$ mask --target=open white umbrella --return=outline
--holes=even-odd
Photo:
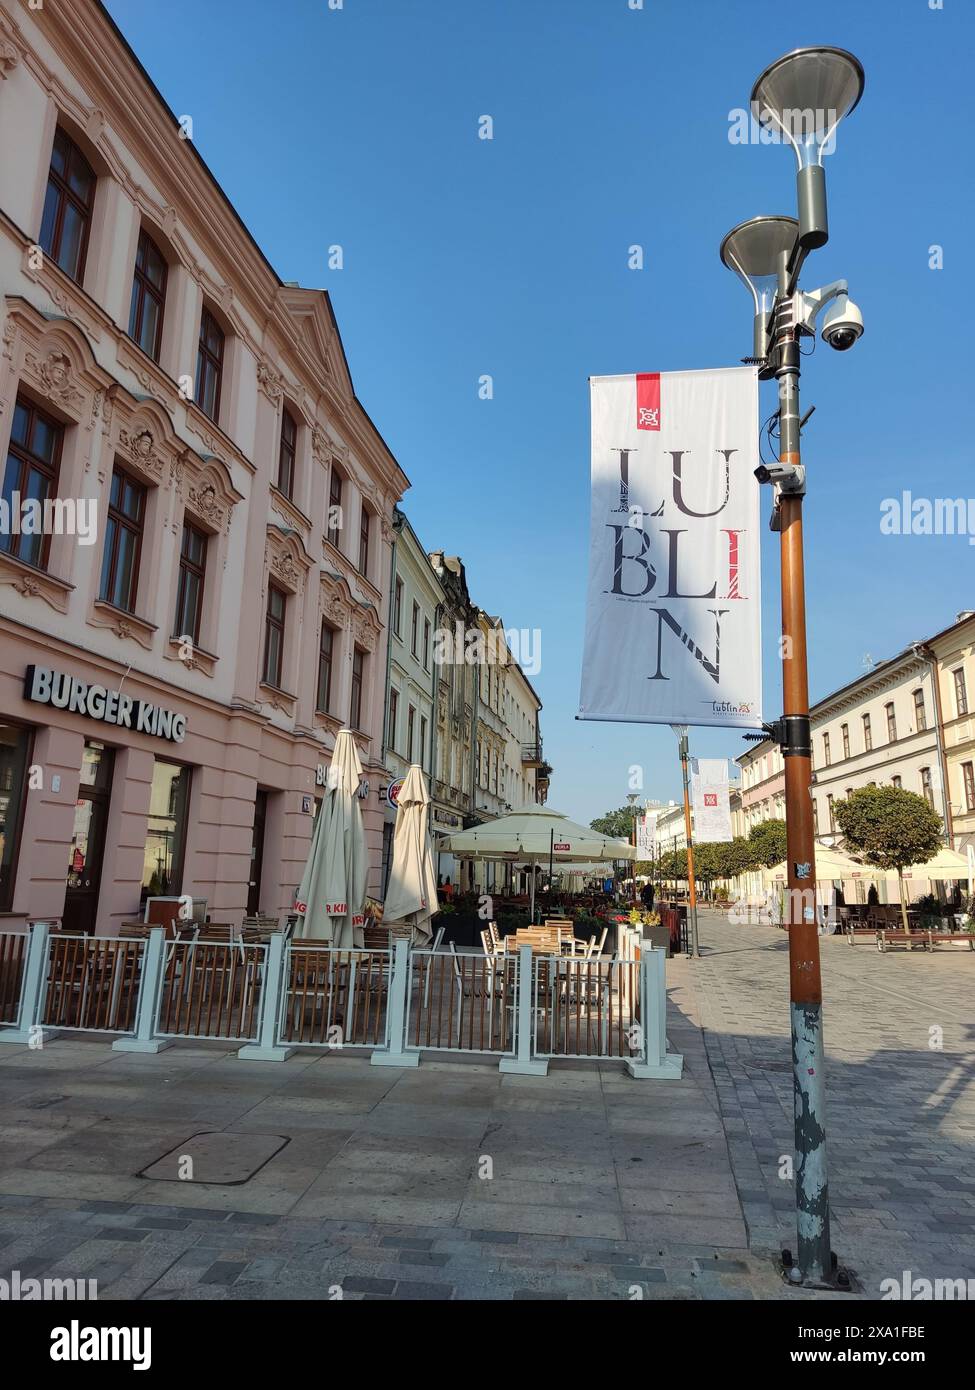
[[[296,897],[296,910],[301,917],[295,936],[323,940],[343,950],[362,945],[363,908],[366,885],[366,855],[358,790],[362,777],[362,766],[351,729],[342,729],[337,734],[322,804],[315,824],[309,855]]]
[[[525,861],[534,864],[586,863],[607,860],[636,860],[636,850],[632,845],[571,821],[563,814],[545,807],[526,807],[517,811],[449,837],[443,848],[457,856],[488,860]],[[531,877],[531,915],[534,920],[535,896],[535,873]]]
[[[409,768],[398,797],[396,822],[394,831],[390,877],[383,909],[383,924],[403,922],[413,927],[415,938],[423,945],[431,939],[430,919],[439,909],[429,825],[430,798],[424,774],[420,766],[413,763]]]

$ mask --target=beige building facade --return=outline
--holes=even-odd
[[[364,766],[363,800],[372,893],[379,888],[382,845],[383,732],[393,508],[409,483],[354,393],[328,295],[281,282],[102,8],[91,0],[33,8],[0,0],[0,445],[5,461],[0,570],[0,911],[9,925],[44,916],[102,932],[116,931],[153,892],[205,898],[215,921],[290,909],[309,845],[316,795],[338,728],[352,724]],[[39,535],[18,524],[25,497],[47,505],[51,526]]]

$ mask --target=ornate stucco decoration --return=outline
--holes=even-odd
[[[257,366],[257,380],[259,388],[276,407],[281,401],[283,396],[283,383],[281,378],[266,360],[260,360]]]
[[[0,42],[0,80],[5,80],[19,63],[19,53],[13,43],[5,39]]]
[[[121,451],[144,471],[158,480],[163,476],[164,462],[156,447],[156,438],[152,430],[146,426],[141,428],[121,426],[118,432],[118,443]]]
[[[78,414],[83,393],[73,384],[74,368],[67,352],[51,349],[42,358],[30,351],[25,355],[25,366],[28,372],[34,376],[45,395],[70,410],[72,414]]]

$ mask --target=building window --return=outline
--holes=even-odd
[[[892,778],[892,786],[897,789],[902,789],[902,780],[901,776],[897,775]]]
[[[920,772],[921,790],[922,794],[928,802],[933,808],[934,804],[934,795],[930,767],[921,767]]]
[[[476,781],[478,785],[482,785],[481,779],[482,759],[482,751],[481,742],[477,740],[476,749]]]
[[[117,466],[113,472],[105,534],[105,541],[99,594],[101,599],[127,612],[134,612],[138,585],[139,562],[145,515],[146,488]]]
[[[321,625],[316,704],[316,710],[328,713],[331,703],[331,686],[333,666],[334,644],[335,630],[324,620]]]
[[[284,591],[269,583],[266,613],[265,632],[265,644],[262,681],[266,684],[276,688],[281,688],[287,596]]]
[[[864,747],[865,751],[872,751],[872,739],[871,716],[865,713],[862,717],[864,742]]]
[[[422,661],[424,669],[429,671],[430,643],[431,625],[428,619],[425,619],[423,633],[423,656]]]
[[[370,521],[370,514],[363,504],[360,509],[360,527],[359,546],[358,569],[363,576],[368,577],[369,567]]]
[[[62,129],[58,128],[55,135],[42,220],[39,244],[46,255],[79,284],[83,281],[96,183],[95,173],[79,149]]]
[[[835,833],[834,807],[834,798],[832,794],[828,794],[826,798],[828,814],[829,833]]]
[[[425,766],[426,758],[427,727],[427,718],[421,715],[420,722],[420,762],[421,766]]]
[[[830,741],[830,737],[828,733],[824,733],[823,738],[824,760],[825,767],[831,765]]]
[[[848,724],[841,725],[841,732],[843,755],[844,759],[850,758],[850,741],[849,728]]]
[[[962,765],[966,811],[970,812],[975,811],[975,767],[972,762],[967,762]]]
[[[890,702],[885,705],[888,742],[895,742],[897,739],[896,721],[894,703]]]
[[[403,582],[400,578],[396,578],[394,592],[393,629],[396,636],[401,636]]]
[[[954,689],[955,693],[956,711],[958,716],[967,715],[968,711],[966,683],[964,669],[960,667],[953,672]]]
[[[916,728],[917,733],[926,729],[926,713],[923,688],[918,688],[913,693]]]
[[[22,499],[33,499],[42,504],[56,497],[57,493],[63,431],[60,425],[23,398],[17,398],[4,474],[2,495],[10,517],[19,512]],[[40,568],[47,568],[51,534],[26,534],[8,526],[0,530],[0,547],[17,559]]]
[[[31,763],[32,730],[3,720],[0,724],[0,910],[9,911],[12,905],[14,882],[20,844],[22,823],[27,791],[27,770]]]
[[[339,532],[341,528],[343,480],[334,464],[330,472],[329,493],[329,506],[327,522],[327,540],[335,549],[339,549]]]
[[[188,818],[191,769],[185,766],[156,760],[153,773],[142,883],[142,897],[178,895],[181,891]]]
[[[277,487],[289,500],[293,497],[297,448],[298,427],[292,414],[285,407],[283,411],[279,449]]]
[[[813,817],[814,838],[818,838],[819,834],[819,820],[818,803],[814,798],[812,803]]]
[[[391,687],[389,699],[389,712],[388,745],[390,750],[395,751],[397,733],[398,713],[398,691]]]
[[[204,307],[201,317],[195,392],[196,403],[213,422],[218,422],[225,343],[225,335],[211,312]]]
[[[407,761],[413,763],[414,742],[415,708],[411,704],[408,708],[407,731]]]
[[[130,306],[129,335],[147,355],[158,362],[161,346],[163,319],[169,266],[154,242],[143,229],[139,235]]]
[[[208,541],[207,535],[188,523],[184,523],[182,533],[177,600],[174,635],[178,637],[189,637],[196,645],[199,641]]]
[[[420,609],[418,603],[414,601],[412,607],[411,634],[411,652],[414,657],[418,657],[419,625],[419,619]]]
[[[365,654],[361,648],[355,648],[353,653],[350,721],[351,728],[356,730],[361,729],[364,677]]]
[[[493,760],[492,792],[497,793],[498,789],[498,768],[499,762],[497,753],[495,753]]]

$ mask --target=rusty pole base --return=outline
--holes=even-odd
[[[780,1256],[780,1272],[785,1283],[794,1288],[850,1293],[861,1292],[861,1287],[853,1271],[844,1267],[840,1267],[835,1252],[831,1252],[831,1270],[826,1278],[810,1276],[804,1277],[795,1262],[795,1257],[790,1249],[782,1249]]]

